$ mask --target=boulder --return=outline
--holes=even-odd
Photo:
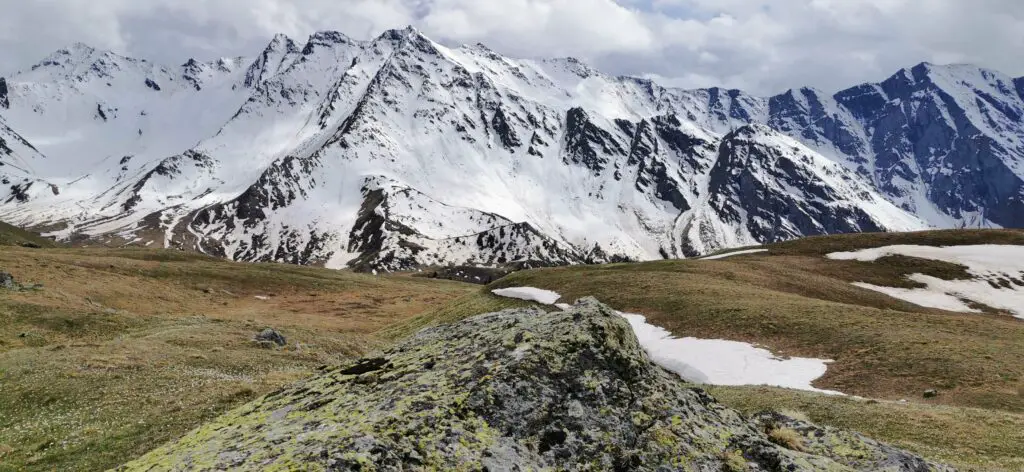
[[[548,313],[540,309],[515,309],[473,317],[449,326],[430,328],[376,356],[322,369],[320,375],[277,391],[233,411],[182,438],[119,468],[123,471],[197,470],[333,470],[337,471],[464,470],[511,471],[516,470],[749,471],[954,470],[853,433],[820,427],[780,415],[747,418],[715,401],[710,395],[651,362],[626,320],[594,299],[583,299],[568,311]],[[792,449],[772,441],[771,428],[786,428]]]
[[[18,290],[21,288],[19,284],[17,284],[11,274],[0,270],[0,288],[10,290]]]
[[[265,342],[274,344],[274,345],[283,347],[287,344],[287,340],[282,334],[271,328],[266,328],[255,336],[255,340],[261,344]]]

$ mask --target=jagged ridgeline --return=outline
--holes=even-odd
[[[822,234],[963,227],[1023,227],[1024,218],[1024,81],[976,67],[921,65],[900,71],[880,83],[860,85],[832,94],[803,87],[767,98],[724,89],[680,90],[642,79],[606,75],[574,59],[522,60],[505,57],[480,45],[446,48],[411,28],[391,31],[365,42],[334,32],[316,33],[303,42],[279,35],[254,59],[232,58],[164,66],[75,44],[0,83],[0,218],[68,240],[186,248],[243,261],[272,261],[374,270],[400,270],[439,265],[563,264],[692,256],[721,249]]]
[[[714,399],[649,361],[626,320],[594,299],[583,299],[568,311],[548,313],[539,309],[516,309],[476,316],[453,325],[427,329],[379,356],[326,368],[316,377],[267,395],[204,426],[184,437],[118,469],[124,471],[201,470],[473,470],[504,471],[524,470],[793,471],[942,471],[953,470],[857,434],[814,425],[769,412],[749,419],[717,403]]]

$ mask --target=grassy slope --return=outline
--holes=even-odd
[[[383,342],[373,333],[419,314],[426,307],[443,305],[476,289],[472,286],[438,280],[376,277],[294,266],[237,264],[173,251],[139,250],[26,249],[17,247],[0,249],[0,269],[9,271],[22,283],[44,283],[42,292],[0,292],[0,470],[102,470],[133,458],[250,399],[310,374],[315,367],[372,350]],[[249,341],[258,330],[270,325],[289,338],[287,349],[263,350]]]
[[[805,417],[813,422],[861,432],[875,439],[883,440],[933,459],[955,465],[963,471],[987,472],[1024,470],[1024,415],[994,410],[913,403],[901,403],[833,397],[811,393],[764,387],[710,387],[709,392],[723,403],[751,415],[766,410],[780,411],[786,414]]]
[[[770,252],[710,261],[663,261],[635,264],[545,269],[517,273],[498,282],[493,287],[527,285],[558,291],[565,301],[593,294],[620,310],[640,313],[676,334],[741,340],[763,344],[784,355],[831,358],[836,361],[816,386],[874,398],[894,400],[919,397],[925,389],[938,388],[944,392],[935,402],[1024,412],[1024,398],[1020,393],[1024,371],[1024,322],[1004,314],[962,314],[926,309],[851,285],[851,281],[867,281],[883,285],[904,284],[903,275],[919,271],[952,278],[964,272],[956,265],[903,257],[882,259],[878,262],[832,261],[821,256],[826,252],[899,242],[910,243],[951,240],[939,232],[903,236],[877,235],[812,239],[770,247]],[[973,235],[971,242],[1012,239],[1024,244],[1024,233],[999,231]]]
[[[488,287],[531,286],[558,291],[566,302],[591,294],[623,311],[638,312],[677,335],[740,340],[766,345],[778,354],[836,359],[816,386],[889,401],[867,403],[775,389],[715,388],[715,392],[727,403],[740,409],[785,408],[806,412],[815,421],[854,429],[939,459],[954,462],[970,470],[1024,470],[1024,435],[1019,427],[1024,424],[1024,322],[1002,314],[971,315],[926,309],[852,286],[849,282],[862,281],[894,286],[914,286],[902,277],[919,271],[946,278],[967,276],[962,266],[895,256],[872,263],[826,260],[824,253],[895,244],[1024,244],[1024,233],[1017,231],[942,231],[907,234],[865,234],[808,239],[769,246],[770,252],[712,261],[662,261],[633,264],[543,269],[516,273]],[[495,303],[490,295],[479,293],[461,300],[463,307],[488,306]],[[476,312],[455,307],[442,314],[447,321]],[[936,387],[942,392],[936,400],[923,400],[922,391]],[[911,406],[893,402],[909,398]]]
[[[310,373],[315,366],[365,352],[426,327],[525,303],[496,297],[475,286],[411,277],[374,277],[292,266],[235,264],[181,252],[134,249],[108,250],[4,248],[0,252],[0,270],[9,270],[20,282],[45,284],[42,292],[0,293],[0,470],[98,470],[136,456],[245,401]],[[757,341],[780,353],[838,359],[818,385],[876,398],[910,398],[912,403],[866,402],[767,388],[713,388],[722,401],[747,412],[768,408],[800,411],[816,422],[854,429],[971,470],[1024,470],[1024,418],[1020,389],[1024,352],[1024,323],[998,315],[960,315],[924,309],[848,285],[853,280],[908,286],[901,275],[914,271],[954,278],[964,273],[958,266],[905,258],[890,258],[874,263],[824,261],[822,253],[896,243],[948,244],[988,242],[1024,244],[1021,232],[982,232],[955,232],[815,238],[772,246],[771,252],[716,261],[673,261],[540,270],[518,273],[489,287],[531,285],[560,291],[568,299],[592,294],[620,309],[640,312],[678,334]],[[248,339],[264,326],[274,326],[299,345],[280,350],[258,350]],[[919,393],[934,386],[943,390],[939,399],[925,403]]]
[[[20,246],[26,244],[35,245],[44,248],[58,247],[58,244],[51,240],[40,236],[37,234],[27,231],[6,223],[0,222],[0,246]]]

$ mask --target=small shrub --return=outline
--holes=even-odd
[[[225,399],[225,401],[234,401],[240,399],[246,399],[250,398],[256,394],[255,390],[249,386],[241,386],[233,391],[228,398]]]
[[[805,451],[803,440],[799,433],[790,428],[778,427],[773,429],[768,433],[769,440],[778,445],[794,451]]]

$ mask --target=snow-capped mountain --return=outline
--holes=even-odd
[[[189,248],[234,259],[397,270],[427,265],[531,263],[559,264],[691,256],[723,248],[826,233],[962,226],[1024,226],[1024,81],[974,67],[918,65],[879,84],[864,84],[830,96],[812,89],[793,90],[774,97],[755,97],[733,89],[683,90],[663,87],[649,80],[605,75],[574,59],[524,60],[503,57],[481,45],[445,48],[411,28],[389,31],[372,41],[357,41],[336,32],[320,32],[301,43],[279,34],[253,59],[231,58],[166,67],[78,45],[57,52],[26,71],[0,80],[0,219],[43,230],[62,239]]]

